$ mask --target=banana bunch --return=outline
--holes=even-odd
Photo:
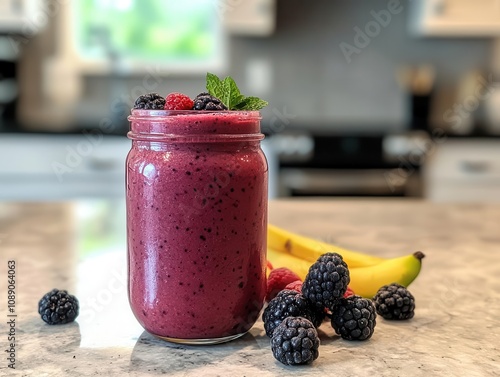
[[[293,271],[304,280],[311,265],[324,253],[333,252],[340,254],[348,266],[350,273],[350,286],[357,295],[371,299],[382,285],[397,283],[407,287],[419,274],[421,267],[421,261],[425,255],[420,252],[401,257],[386,259],[344,249],[334,245],[319,241],[293,233],[269,224],[268,229],[268,239],[267,258],[273,268],[286,267]]]

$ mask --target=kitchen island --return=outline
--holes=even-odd
[[[345,247],[383,257],[393,257],[421,250],[426,254],[421,274],[409,288],[416,298],[416,315],[411,321],[391,322],[378,317],[374,336],[367,342],[348,342],[336,335],[327,321],[320,328],[320,356],[311,366],[285,367],[273,358],[261,320],[243,337],[233,342],[212,346],[182,346],[158,340],[142,330],[128,307],[126,277],[125,209],[122,200],[55,203],[0,203],[0,318],[1,376],[144,376],[165,374],[171,376],[365,376],[499,376],[500,369],[500,206],[474,205],[442,205],[413,200],[343,200],[315,199],[276,201],[270,203],[269,218],[273,224]],[[37,312],[38,299],[54,287],[68,290],[80,299],[80,315],[75,323],[59,326],[50,326],[43,323]],[[15,307],[8,308],[6,286],[8,261],[15,261]],[[8,368],[9,328],[5,323],[15,318],[15,370]]]

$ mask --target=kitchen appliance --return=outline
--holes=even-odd
[[[418,149],[415,145],[423,145],[423,141],[415,142],[411,133],[407,133],[395,140],[388,136],[376,134],[345,134],[339,135],[314,132],[286,131],[271,137],[280,162],[279,181],[279,196],[377,196],[381,197],[402,196],[421,196],[422,188],[420,169],[422,158],[415,159]],[[419,133],[420,137],[427,137],[427,133]]]

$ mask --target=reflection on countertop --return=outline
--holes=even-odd
[[[334,334],[327,322],[320,329],[320,356],[311,367],[299,368],[285,367],[274,360],[260,320],[246,336],[230,343],[208,347],[176,345],[159,340],[144,331],[136,321],[128,305],[126,275],[125,206],[123,200],[72,202],[45,204],[0,203],[0,253],[4,274],[6,260],[16,260],[17,369],[24,376],[130,375],[135,376],[167,374],[174,376],[226,376],[329,375],[333,369],[338,376],[461,375],[499,375],[497,340],[499,336],[500,285],[498,265],[500,207],[473,205],[435,205],[420,201],[392,200],[291,200],[270,202],[270,222],[353,249],[364,250],[383,257],[390,257],[421,248],[426,252],[423,271],[411,289],[417,300],[416,317],[408,323],[393,323],[379,319],[373,339],[363,344],[344,341]],[[79,298],[82,307],[76,323],[60,326],[49,326],[43,323],[36,311],[38,299],[53,287],[67,289]],[[9,371],[5,359],[0,365],[0,376]],[[0,307],[0,318],[7,318],[6,306]]]

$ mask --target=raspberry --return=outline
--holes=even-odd
[[[297,280],[293,282],[288,284],[284,289],[288,290],[292,290],[297,292],[300,293],[301,293],[302,285],[303,284],[301,280]]]
[[[343,298],[347,298],[351,296],[355,295],[355,292],[348,286],[346,291],[343,297]]]
[[[268,278],[267,286],[266,301],[268,302],[271,300],[290,283],[301,279],[294,272],[287,268],[281,268],[273,269],[270,274]]]
[[[167,110],[190,110],[194,107],[194,103],[192,99],[186,95],[178,92],[173,92],[168,95],[165,100],[165,104],[164,109]]]
[[[272,271],[274,268],[270,261],[268,259],[267,262],[267,269],[270,271]]]

